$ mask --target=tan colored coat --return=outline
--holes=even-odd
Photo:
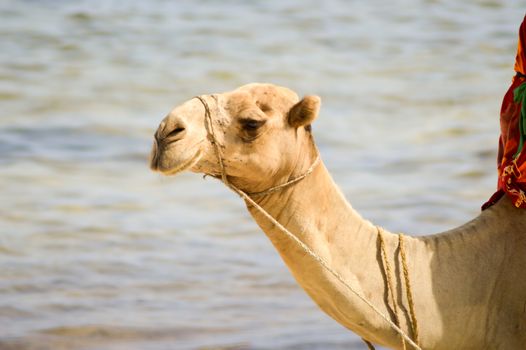
[[[406,237],[406,251],[420,332],[421,348],[426,349],[526,349],[526,212],[512,206],[506,197],[467,224],[445,233],[423,237]],[[211,108],[214,129],[223,154],[229,181],[248,192],[260,191],[285,181],[304,172],[314,161],[316,150],[309,126],[317,116],[320,100],[312,95],[300,100],[291,90],[267,84],[251,84],[228,93],[203,97]],[[321,257],[349,283],[385,313],[389,314],[385,276],[381,264],[377,228],[358,214],[345,199],[322,163],[313,173],[295,185],[257,199],[258,203]],[[370,341],[394,349],[401,349],[400,339],[389,325],[302,250],[298,245],[279,231],[250,206],[250,213],[272,242],[297,281],[323,311],[340,323]],[[159,126],[152,153],[151,168],[166,174],[174,174],[187,169],[218,176],[221,172],[205,126],[203,103],[193,98],[172,111]],[[388,256],[397,273],[396,293],[401,313],[401,327],[410,335],[408,307],[400,277],[400,266],[397,236],[387,232],[385,237]]]

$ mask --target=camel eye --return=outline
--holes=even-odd
[[[245,119],[240,121],[241,124],[243,129],[249,132],[251,132],[255,131],[265,124],[265,121],[263,120]]]

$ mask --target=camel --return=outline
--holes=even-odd
[[[322,259],[350,285],[386,315],[393,317],[393,306],[389,303],[385,272],[379,247],[379,228],[359,215],[346,200],[322,162],[317,162],[318,154],[311,125],[318,115],[321,102],[318,96],[306,96],[301,99],[290,89],[269,84],[252,83],[221,94],[205,95],[190,99],[172,110],[161,122],[156,132],[150,163],[151,169],[168,176],[187,170],[220,178],[245,192],[275,219]],[[419,332],[419,344],[422,349],[526,349],[526,279],[523,272],[526,267],[526,211],[516,208],[505,195],[498,202],[464,225],[443,233],[419,237],[405,236],[405,250]],[[338,322],[372,343],[393,349],[402,349],[401,337],[388,323],[330,273],[315,259],[245,199],[249,212],[273,244],[298,283],[322,310]],[[400,270],[399,236],[384,229],[383,237],[388,262],[394,269],[394,294],[400,315],[399,325],[403,331],[412,336],[411,320]]]

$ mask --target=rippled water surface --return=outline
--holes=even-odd
[[[477,0],[463,2],[451,0],[353,1],[162,1],[0,1],[0,349],[364,349],[358,338],[321,313],[297,286],[264,235],[250,219],[239,199],[216,181],[189,174],[165,179],[148,171],[147,160],[153,132],[161,119],[173,106],[197,94],[226,91],[252,81],[271,82],[289,87],[301,94],[319,94],[324,106],[314,129],[324,161],[351,202],[365,217],[393,230],[422,234],[448,229],[477,215],[481,203],[491,195],[495,184],[495,160],[500,102],[512,75],[517,30],[525,11],[519,1]]]

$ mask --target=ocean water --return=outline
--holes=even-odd
[[[2,0],[0,8],[0,349],[364,349],[358,337],[324,315],[296,284],[262,232],[255,226],[238,197],[216,181],[189,174],[166,179],[150,172],[147,163],[153,133],[162,117],[174,106],[197,94],[228,91],[251,81],[270,82],[292,88],[300,94],[318,94],[324,103],[314,131],[323,159],[351,203],[365,217],[392,230],[421,235],[449,229],[475,217],[497,183],[495,166],[500,102],[512,78],[518,27],[526,11],[519,1],[476,0],[324,1],[159,0],[145,1],[57,1]]]

